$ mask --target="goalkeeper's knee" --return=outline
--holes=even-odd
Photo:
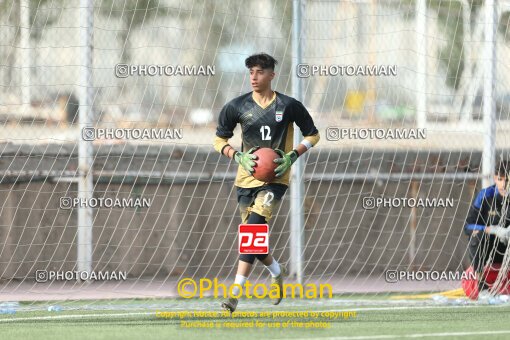
[[[262,261],[266,258],[267,258],[268,254],[241,254],[240,256],[240,260],[253,264],[256,258],[261,261]],[[248,224],[265,224],[266,222],[266,217],[262,216],[257,213],[252,211],[249,216],[248,220]]]
[[[264,261],[269,255],[270,254],[241,254],[239,259],[244,262],[246,262],[252,264],[256,261],[254,260],[257,259],[260,261]]]
[[[269,255],[270,254],[258,254],[256,255],[255,255],[258,260],[260,261],[264,261]]]
[[[246,262],[252,264],[256,261],[255,260],[256,256],[253,254],[240,254],[240,261]]]
[[[483,271],[483,267],[484,263],[483,258],[484,251],[481,246],[482,244],[482,240],[483,234],[479,233],[472,233],[469,241],[468,248],[470,259],[475,272],[480,273]]]
[[[252,211],[249,216],[248,219],[247,224],[266,224],[266,217],[263,216],[257,213]]]

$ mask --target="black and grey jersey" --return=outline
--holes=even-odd
[[[310,115],[302,103],[288,96],[275,92],[275,98],[266,107],[262,107],[253,99],[252,92],[250,92],[234,99],[225,105],[220,113],[216,135],[219,137],[230,138],[233,136],[233,131],[237,124],[241,125],[242,132],[243,152],[255,146],[274,148],[278,148],[287,152],[292,150],[292,134],[290,130],[294,121],[302,132],[303,136],[317,135],[318,131]]]
[[[263,108],[253,98],[252,91],[234,99],[225,105],[220,112],[216,134],[219,137],[228,139],[232,137],[235,127],[240,123],[242,132],[242,151],[246,151],[253,147],[260,146],[274,149],[278,148],[286,153],[293,149],[294,123],[298,126],[304,137],[318,135],[318,131],[311,116],[302,103],[286,95],[276,92],[271,102]],[[261,186],[265,184],[251,176],[243,167],[239,166],[235,182],[236,187],[249,188]],[[276,179],[271,183],[289,184],[290,171],[287,171],[282,177]]]

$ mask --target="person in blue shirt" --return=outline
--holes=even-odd
[[[483,189],[478,193],[469,210],[464,228],[464,232],[470,237],[468,247],[470,260],[474,270],[480,283],[480,290],[487,288],[483,280],[479,279],[483,271],[486,264],[498,264],[502,263],[510,235],[510,209],[508,209],[507,197],[508,191],[508,174],[510,170],[510,161],[500,161],[495,170],[494,180],[495,184]]]

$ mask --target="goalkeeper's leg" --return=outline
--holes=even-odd
[[[276,284],[279,288],[279,295],[271,301],[276,305],[281,302],[283,295],[283,278],[287,273],[285,266],[281,265],[269,254],[241,254],[238,264],[238,269],[234,283],[238,285],[233,287],[232,292],[234,296],[238,296],[240,291],[238,286],[243,287],[251,271],[251,269],[256,258],[264,264],[272,276],[272,284]],[[240,201],[239,207],[243,224],[263,224],[268,223],[281,200],[281,196],[285,190],[276,194],[269,189],[256,191],[255,197],[252,202]],[[230,297],[222,303],[222,308],[233,313],[237,307],[238,302],[238,298]]]
[[[272,276],[271,284],[277,285],[279,290],[279,295],[271,300],[275,306],[281,302],[283,295],[283,278],[287,272],[285,266],[281,265],[269,254],[241,254],[238,264],[238,268],[234,284],[237,284],[232,289],[233,296],[229,298],[222,303],[222,308],[231,312],[231,313],[236,310],[238,302],[238,298],[240,291],[239,287],[243,287],[247,280],[254,262],[256,258],[264,264]],[[258,224],[265,223],[265,218],[252,211],[248,219],[248,224]]]
[[[261,224],[268,223],[281,200],[275,197],[274,193],[268,190],[260,190],[257,194],[248,219],[248,224]],[[275,306],[281,302],[283,295],[283,279],[287,272],[285,266],[281,265],[269,254],[262,254],[260,255],[256,255],[257,259],[262,262],[270,273],[272,278],[270,283],[273,285],[277,285],[279,292],[278,296],[272,299],[272,302]]]
[[[274,305],[278,305],[281,301],[283,297],[283,292],[284,288],[283,283],[283,279],[287,274],[287,268],[282,264],[281,266],[270,254],[267,258],[262,261],[271,274],[271,285],[275,285],[278,287],[279,295],[271,300]]]
[[[471,234],[468,247],[471,263],[476,275],[478,283],[478,291],[487,290],[488,287],[483,276],[483,270],[484,268],[487,250],[486,244],[487,242],[484,232],[476,231]]]
[[[238,267],[236,275],[234,282],[235,286],[232,288],[232,292],[233,296],[228,297],[225,301],[222,302],[221,307],[226,310],[232,313],[236,310],[238,303],[238,298],[240,291],[240,287],[243,287],[246,282],[256,258],[254,254],[241,254],[238,263]],[[239,206],[242,222],[247,225],[249,217],[251,207],[251,202],[240,202]]]
[[[279,304],[282,300],[283,296],[283,279],[287,274],[287,270],[284,265],[280,265],[270,254],[258,254],[254,256],[261,262],[262,262],[271,275],[271,285],[277,285],[279,294],[278,295],[270,301],[275,305]],[[253,211],[252,212],[248,220],[248,223],[253,224],[265,223],[265,218]]]
[[[234,283],[235,285],[232,289],[232,294],[234,295],[226,299],[221,305],[223,309],[228,311],[232,313],[236,310],[238,302],[238,297],[240,293],[240,287],[244,286],[246,282],[250,272],[253,264],[255,260],[255,255],[251,254],[241,254],[240,259],[238,263],[238,268]]]

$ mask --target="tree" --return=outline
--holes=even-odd
[[[40,39],[45,28],[51,25],[58,20],[63,8],[57,8],[56,5],[61,4],[58,0],[28,0],[29,8],[30,40],[36,44]],[[20,25],[21,2],[13,0],[7,0],[5,1],[0,1],[0,16],[2,21],[15,28],[15,32],[12,38],[9,48],[3,49],[5,55],[1,58],[7,61],[7,69],[5,83],[12,84],[14,67],[17,56],[15,46],[19,46],[20,40]]]
[[[102,1],[100,10],[102,14],[110,17],[119,18],[122,20],[124,27],[119,34],[119,39],[122,45],[120,60],[121,63],[128,63],[130,60],[130,33],[137,28],[144,25],[149,19],[153,19],[161,16],[165,16],[166,12],[160,8],[160,0],[105,0],[107,1]]]

